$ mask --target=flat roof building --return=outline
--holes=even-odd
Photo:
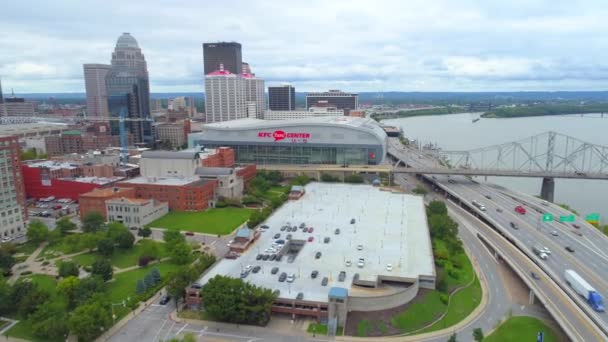
[[[369,311],[386,309],[405,304],[415,297],[419,288],[434,289],[436,276],[432,249],[423,197],[387,191],[368,185],[310,183],[305,188],[306,195],[295,201],[290,201],[281,207],[263,223],[270,227],[235,260],[223,259],[196,282],[202,285],[218,274],[237,278],[242,277],[250,283],[277,291],[279,295],[273,311],[288,312],[285,304],[295,302],[296,306],[321,307],[321,311],[311,309],[310,316],[318,316],[326,308],[332,293],[338,291],[343,296],[348,296],[347,311]],[[281,261],[257,259],[258,254],[282,255]],[[294,277],[293,281],[281,282],[278,277],[284,272]],[[262,267],[260,273],[246,272],[256,266]],[[278,273],[270,273],[273,267],[278,267]],[[305,310],[297,313],[308,315]]]
[[[326,92],[315,92],[307,93],[306,98],[306,108],[308,109],[313,106],[317,106],[319,102],[326,102],[330,105],[336,107],[336,108],[345,110],[348,113],[349,110],[357,110],[359,105],[358,100],[358,94],[345,92],[338,90],[330,90]]]
[[[343,164],[372,165],[380,164],[386,154],[387,139],[386,134],[374,120],[366,118],[340,117],[316,117],[303,119],[269,121],[250,118],[204,125],[201,133],[191,133],[188,139],[190,148],[201,146],[213,148],[223,146],[231,147],[236,152],[236,161],[242,163],[271,164]]]
[[[241,44],[236,42],[217,42],[213,43],[203,43],[204,74],[206,75],[220,69],[220,64],[223,64],[224,68],[234,74],[239,74],[243,73],[243,65],[241,49]]]
[[[295,88],[291,85],[284,85],[280,86],[272,86],[268,87],[268,92],[269,104],[268,108],[272,111],[294,111],[296,107],[295,100]]]
[[[265,120],[284,120],[299,119],[317,117],[330,116],[337,117],[344,116],[344,110],[333,107],[318,107],[314,106],[306,110],[291,110],[279,111],[269,110],[265,112],[264,117]]]

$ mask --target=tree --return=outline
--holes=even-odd
[[[161,275],[158,269],[158,268],[155,267],[151,269],[150,274],[151,274],[155,285],[159,283],[160,283],[161,279]]]
[[[152,232],[151,228],[147,227],[143,227],[138,230],[138,236],[145,238],[149,237],[152,233]]]
[[[92,297],[97,294],[100,295],[104,295],[107,289],[107,287],[102,278],[98,276],[91,276],[80,280],[80,282],[76,290],[75,295],[75,302],[78,304],[82,304],[88,301]]]
[[[114,250],[114,242],[109,238],[104,238],[97,243],[97,251],[102,255],[107,257],[111,256]]]
[[[73,276],[78,277],[79,273],[79,269],[77,264],[75,262],[69,261],[62,261],[61,263],[60,261],[58,268],[58,272],[59,276],[65,278],[71,276]]]
[[[144,282],[146,289],[150,289],[154,287],[155,283],[154,284],[154,279],[150,272],[149,272],[145,275],[144,280]]]
[[[172,262],[178,265],[184,265],[192,261],[191,252],[191,246],[186,243],[181,243],[171,246],[168,252]]]
[[[113,269],[111,264],[109,260],[105,259],[97,259],[93,264],[91,274],[100,276],[104,281],[107,281],[111,279],[113,275]]]
[[[127,230],[125,231],[120,233],[115,240],[118,245],[119,248],[124,249],[130,249],[132,248],[134,244],[135,238],[132,234],[132,233]]]
[[[167,248],[171,245],[181,243],[186,241],[184,236],[178,231],[174,230],[165,230],[163,233],[163,240],[165,241]]]
[[[91,212],[84,216],[82,223],[83,223],[82,228],[83,231],[93,233],[103,230],[105,225],[105,220],[102,214],[98,212]]]
[[[444,202],[442,201],[434,200],[430,202],[428,206],[428,210],[429,216],[432,214],[443,215],[447,215],[447,208]]]
[[[2,249],[0,249],[0,273],[5,274],[10,274],[12,267],[16,262],[15,258],[9,252],[9,251]]]
[[[10,310],[14,309],[11,305],[11,286],[6,281],[2,275],[0,275],[0,316],[7,314]]]
[[[56,230],[58,230],[63,235],[64,235],[68,232],[76,229],[77,225],[71,221],[68,217],[63,217],[57,221],[56,224]]]
[[[243,323],[263,325],[267,323],[270,318],[270,311],[272,304],[276,298],[276,294],[272,290],[259,287],[249,283],[245,283],[242,279],[233,278],[217,275],[206,283],[201,290],[205,297],[204,305],[207,312],[213,317],[221,321],[236,323]]]
[[[448,338],[447,342],[457,342],[458,340],[457,341],[457,337],[456,333],[454,333]]]
[[[140,295],[144,293],[146,290],[146,286],[143,280],[139,279],[136,284],[136,294]]]
[[[185,291],[186,287],[196,279],[196,275],[191,268],[184,266],[169,274],[168,278],[169,280],[166,288],[168,293],[172,296],[175,302],[176,310],[178,306],[178,300],[181,298],[185,298]]]
[[[112,319],[109,306],[97,301],[78,306],[69,319],[68,324],[70,331],[78,336],[79,340],[92,341],[102,332],[111,326],[112,322]]]
[[[70,276],[61,280],[57,285],[57,292],[65,296],[67,299],[70,307],[73,307],[76,302],[76,298],[77,294],[80,284],[80,279],[75,276]]]
[[[12,287],[11,296],[11,305],[15,308],[17,308],[17,312],[20,317],[25,318],[36,310],[38,306],[49,298],[49,294],[41,289],[34,283],[27,281],[19,281]]]
[[[28,227],[27,234],[28,240],[35,242],[40,242],[44,241],[48,238],[49,234],[48,228],[42,221],[38,220],[32,220]]]
[[[484,340],[484,336],[483,332],[481,328],[475,328],[473,331],[473,336],[474,340],[479,342]]]
[[[109,223],[108,222],[107,227],[106,236],[116,243],[120,235],[124,233],[129,233],[129,231],[125,225],[119,222],[114,221]]]
[[[79,248],[77,249],[85,249],[92,250],[97,247],[98,242],[104,238],[103,234],[87,233],[85,234],[81,234],[78,238],[78,242]]]
[[[32,331],[34,335],[44,340],[65,340],[69,332],[67,321],[68,318],[67,313],[68,308],[66,306],[65,302],[60,300],[49,300],[40,305],[36,312],[29,316],[29,319],[32,323]]]

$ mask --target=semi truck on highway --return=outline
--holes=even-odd
[[[577,273],[573,270],[567,269],[565,272],[566,283],[587,301],[588,304],[596,311],[601,312],[605,311],[602,297],[598,292]]]

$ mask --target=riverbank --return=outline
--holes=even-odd
[[[532,106],[502,107],[484,113],[480,117],[487,118],[514,118],[525,117],[542,116],[565,115],[601,113],[608,112],[608,103],[594,103],[585,105],[573,104],[538,105]]]
[[[438,115],[459,114],[468,112],[467,108],[458,106],[447,106],[443,107],[439,107],[422,109],[401,111],[395,113],[387,114],[377,113],[370,116],[377,121],[388,119],[406,118],[420,116],[434,116]]]

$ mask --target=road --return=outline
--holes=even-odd
[[[535,257],[529,249],[531,245],[538,242],[551,248],[554,253],[546,263],[538,262],[544,272],[552,276],[555,281],[562,282],[563,270],[570,268],[574,269],[585,278],[593,272],[588,267],[594,267],[594,271],[599,271],[598,275],[590,276],[588,280],[595,286],[602,285],[598,290],[608,288],[603,281],[608,278],[603,276],[606,269],[600,270],[600,265],[581,265],[581,261],[571,255],[549,234],[541,229],[537,230],[538,221],[541,214],[530,209],[528,214],[519,216],[513,212],[513,208],[519,203],[512,198],[492,188],[474,183],[461,176],[442,176],[436,175],[433,180],[444,187],[470,203],[474,199],[483,202],[488,209],[484,214],[496,220],[500,229],[507,235],[511,237],[522,246],[527,246],[528,257],[533,261]],[[390,139],[389,144],[393,154],[399,156],[401,160],[415,167],[437,167],[439,163],[429,158],[423,152],[405,148],[397,141]],[[575,295],[572,296],[588,315],[601,325],[605,324],[606,314],[598,314],[591,310],[581,298]],[[562,321],[570,322],[574,320],[579,310],[576,304],[570,300],[568,305],[561,306],[560,311],[564,316]],[[581,254],[581,258],[595,254],[602,254],[602,252],[579,242],[580,252],[576,250],[575,254]],[[564,231],[570,228],[561,227],[564,232],[558,235],[563,236],[562,244],[575,244],[575,235]],[[579,325],[575,327],[578,335],[582,336],[591,332]],[[522,228],[518,230],[511,229],[510,224],[513,220]],[[567,286],[560,291],[561,296],[566,296],[565,290],[572,295],[572,291]],[[554,301],[556,297],[550,296],[549,301]],[[501,208],[503,212],[498,212],[496,208]],[[606,340],[605,335],[598,340]],[[484,196],[490,195],[491,200]],[[519,242],[520,236],[523,241]],[[550,306],[556,303],[549,303]]]

